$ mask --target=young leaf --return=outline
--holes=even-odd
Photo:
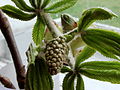
[[[34,10],[32,7],[28,6],[24,0],[10,0],[13,1],[18,8],[25,11],[29,12],[33,12]]]
[[[100,7],[96,8],[92,8],[88,9],[87,10],[83,12],[82,16],[79,21],[78,31],[79,30],[80,31],[85,29],[91,25],[94,21],[98,20],[102,20],[111,19],[113,17],[117,17],[117,15],[110,10],[106,8]]]
[[[77,27],[77,23],[73,18],[73,17],[67,14],[62,14],[61,16],[61,20],[63,31],[63,33],[65,33],[72,30]]]
[[[60,12],[73,6],[78,0],[59,0],[61,1],[58,0],[58,1],[49,6],[50,7],[45,8],[45,12],[51,13],[55,13]]]
[[[62,70],[61,68],[61,73],[72,72],[72,69],[69,68],[65,66],[63,66]]]
[[[32,44],[31,43],[26,53],[28,63],[29,62],[30,63],[34,63],[36,55],[36,53],[37,53]]]
[[[82,38],[85,43],[93,48],[94,48],[100,52],[102,54],[107,57],[108,57],[120,60],[118,57],[120,57],[120,34],[116,33],[112,31],[110,31],[99,29],[88,29],[88,31],[87,29],[83,35],[82,33]]]
[[[36,61],[36,66],[38,63],[39,68],[38,66],[38,69],[40,73],[39,74],[41,77],[42,82],[43,86],[43,90],[53,90],[53,81],[51,75],[49,74],[47,65],[44,59],[42,58],[37,60]],[[39,90],[41,90],[40,88]]]
[[[86,62],[81,64],[79,67],[80,68],[85,69],[89,69],[102,70],[115,70],[119,72],[120,70],[120,62],[116,61],[89,61],[91,62]]]
[[[41,44],[42,41],[44,36],[45,26],[45,25],[41,17],[38,17],[33,29],[33,33],[32,34],[33,40],[36,45]]]
[[[84,83],[83,79],[80,74],[77,74],[77,81],[76,90],[84,90]]]
[[[64,76],[63,85],[62,83],[63,90],[69,90],[68,81],[72,74],[73,73],[67,73],[65,77]]]
[[[120,84],[120,71],[114,70],[104,70],[92,69],[88,69],[90,68],[82,69],[81,67],[80,72],[80,73],[90,78],[102,81],[110,82],[114,84]]]
[[[44,0],[42,5],[41,8],[43,9],[44,8],[49,4],[51,0]]]
[[[26,21],[33,19],[36,15],[34,14],[29,14],[25,13],[18,9],[10,5],[7,5],[0,7],[0,9],[3,9],[1,10],[9,16],[9,17],[21,20]]]
[[[75,66],[75,68],[79,67],[80,63],[92,56],[96,51],[96,50],[88,46],[85,46],[83,50],[81,50],[83,51],[79,53],[76,59]]]
[[[27,73],[26,77],[26,81],[27,85],[26,83],[26,89],[24,90],[53,90],[53,82],[52,78],[49,73],[48,70],[48,68],[44,60],[45,59],[40,58],[42,59],[35,59],[34,64],[33,63],[29,64]]]

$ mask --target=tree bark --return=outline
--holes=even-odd
[[[17,47],[13,33],[9,22],[8,20],[3,13],[1,9],[0,11],[0,27],[1,31],[5,38],[7,42],[7,44],[11,53],[15,68],[17,77],[18,84],[21,89],[25,88],[24,87],[25,81],[25,70],[24,66],[22,62],[22,60]]]

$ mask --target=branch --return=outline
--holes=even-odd
[[[15,68],[16,71],[18,84],[21,89],[25,88],[24,87],[25,79],[25,70],[24,66],[22,62],[22,60],[17,47],[14,37],[11,27],[8,20],[5,16],[1,10],[0,11],[0,27],[1,31],[5,38],[7,42],[7,44],[11,53],[13,60]]]
[[[15,89],[15,87],[10,80],[6,77],[4,77],[0,75],[0,82],[7,88]]]
[[[44,13],[42,13],[42,15],[44,19],[46,24],[50,31],[53,35],[53,37],[63,36],[62,35],[62,34],[55,25],[52,18],[48,15],[50,14]]]

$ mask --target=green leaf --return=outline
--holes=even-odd
[[[29,14],[25,13],[18,9],[10,5],[7,5],[0,7],[0,9],[3,9],[1,10],[9,16],[9,17],[21,20],[26,21],[33,19],[36,15],[34,14]]]
[[[87,68],[83,69],[81,67],[80,72],[80,73],[90,78],[102,81],[110,82],[114,84],[120,84],[120,71],[114,70],[105,70],[95,69],[91,69]]]
[[[34,64],[33,63],[29,64],[26,77],[26,84],[27,82],[25,90],[53,90],[53,81],[51,76],[48,71],[48,68],[46,64],[44,59],[40,58],[39,59],[35,59]]]
[[[106,8],[100,7],[96,8],[91,8],[84,11],[81,18],[80,17],[78,29],[79,31],[83,30],[87,28],[94,22],[97,20],[102,20],[111,19],[113,17],[117,17],[117,15],[110,10]]]
[[[85,46],[83,50],[81,50],[83,51],[79,53],[76,59],[75,66],[75,68],[79,67],[80,63],[91,57],[93,55],[95,55],[93,54],[97,51],[96,50],[88,46]]]
[[[35,1],[37,0],[29,0],[30,3],[32,7],[36,8],[37,6]]]
[[[84,87],[84,83],[83,79],[79,73],[77,76],[77,81],[76,90],[85,90]]]
[[[32,35],[34,43],[37,45],[41,44],[44,37],[45,25],[42,18],[40,17],[38,17],[36,22],[34,26]]]
[[[68,82],[68,90],[74,90],[74,82],[76,75],[74,74],[72,75],[71,76],[68,81],[67,84]]]
[[[51,13],[55,13],[60,12],[73,6],[78,0],[58,0],[58,1],[54,3],[46,8],[45,7],[45,12]]]
[[[34,10],[35,9],[27,5],[25,1],[23,0],[10,0],[13,1],[18,8],[25,11],[29,12],[33,12]]]
[[[91,47],[95,49],[105,56],[111,58],[117,59],[120,60],[119,58],[120,56],[120,34],[115,32],[106,30],[98,29],[89,29],[85,31],[83,35],[82,33],[82,38],[85,43]]]
[[[62,70],[61,68],[61,73],[72,72],[72,69],[68,68],[70,67],[63,66]]]
[[[53,90],[53,81],[51,75],[49,74],[47,65],[44,59],[42,58],[37,60],[36,59],[36,64],[38,67],[38,69],[40,73],[39,74],[41,78],[43,87],[43,90]],[[40,88],[39,90],[41,90]]]
[[[41,8],[43,9],[44,8],[49,4],[51,0],[44,0],[42,5]]]
[[[69,90],[68,81],[72,74],[73,73],[67,73],[65,77],[64,76],[63,85],[62,83],[63,90]]]
[[[37,0],[37,8],[39,9],[41,6],[42,0]],[[44,1],[45,0],[43,0],[43,1]]]
[[[116,61],[92,61],[88,62],[85,62],[80,65],[79,68],[85,69],[89,69],[102,70],[115,70],[119,72],[120,70],[120,62]]]

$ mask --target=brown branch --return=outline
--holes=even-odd
[[[24,66],[22,62],[22,60],[17,47],[14,37],[11,27],[8,20],[5,16],[1,10],[0,11],[0,27],[1,31],[4,36],[6,40],[10,51],[12,56],[15,68],[16,71],[18,84],[21,89],[25,88],[24,87],[25,79],[25,70]]]
[[[6,77],[4,77],[0,75],[0,82],[7,88],[15,89],[15,87],[10,80]]]

